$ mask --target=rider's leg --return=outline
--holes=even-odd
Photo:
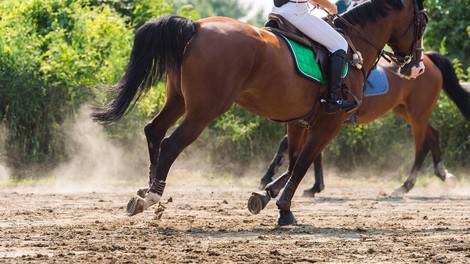
[[[349,109],[356,106],[356,104],[354,101],[350,101],[343,99],[342,94],[341,88],[342,76],[345,62],[346,58],[346,52],[340,49],[334,52],[330,55],[329,69],[328,74],[328,80],[329,90],[327,103],[326,108],[327,113],[334,113],[341,110]]]

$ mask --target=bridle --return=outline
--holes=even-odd
[[[403,53],[399,52],[393,52],[393,53],[383,50],[379,48],[367,38],[357,29],[345,19],[336,14],[334,15],[328,14],[338,19],[343,23],[349,28],[354,30],[358,32],[359,37],[364,41],[373,47],[377,50],[379,55],[376,64],[381,56],[383,58],[389,62],[393,62],[401,68],[411,63],[415,57],[416,53],[424,51],[422,44],[419,47],[417,44],[422,37],[427,24],[428,18],[427,14],[425,9],[420,9],[416,1],[417,0],[413,0],[414,6],[414,19],[410,23],[405,31],[400,35],[399,39],[405,35],[412,27],[414,23],[414,35],[413,39],[412,46],[408,51]],[[388,45],[393,48],[393,43]],[[422,61],[421,56],[417,61]]]
[[[415,57],[418,57],[414,55],[424,51],[422,44],[418,46],[418,42],[422,37],[428,21],[428,17],[425,9],[419,10],[416,0],[414,0],[414,17],[413,21],[411,21],[406,30],[402,33],[398,39],[402,38],[408,32],[414,23],[414,34],[413,39],[412,46],[407,52],[401,53],[397,52],[391,53],[384,50],[381,52],[381,56],[388,61],[391,62],[391,61],[397,65],[401,68],[412,62]],[[389,45],[393,50],[394,43],[389,43]],[[420,57],[415,61],[423,61],[422,57]]]

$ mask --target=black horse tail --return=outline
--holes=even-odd
[[[179,69],[183,61],[183,54],[186,46],[195,32],[195,25],[194,21],[178,16],[166,16],[151,20],[142,26],[135,32],[134,43],[128,64],[124,75],[120,81],[110,89],[118,92],[117,96],[110,102],[106,105],[100,108],[94,108],[91,116],[95,121],[104,122],[114,122],[121,118],[126,112],[134,107],[144,93],[149,90],[151,86],[165,77],[168,71]]]
[[[454,68],[452,62],[445,56],[436,52],[430,52],[426,54],[431,60],[440,70],[442,74],[443,78],[443,88],[446,93],[450,99],[454,102],[462,114],[466,119],[470,121],[470,92],[466,91],[460,84]]]

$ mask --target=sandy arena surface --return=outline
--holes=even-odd
[[[458,186],[445,192],[437,182],[435,187],[418,186],[402,199],[388,198],[386,194],[393,190],[392,184],[364,180],[356,182],[326,179],[327,189],[315,198],[304,198],[299,195],[306,186],[302,184],[294,199],[292,208],[299,224],[295,226],[277,228],[275,224],[278,213],[274,200],[258,215],[252,215],[247,209],[246,204],[251,192],[256,190],[257,181],[253,180],[248,184],[194,182],[194,186],[187,184],[183,186],[169,183],[163,198],[165,209],[159,218],[156,205],[138,216],[128,217],[124,213],[127,202],[138,186],[128,186],[105,191],[57,191],[57,189],[15,188],[0,187],[0,263],[7,263],[470,263],[470,194],[467,189]]]

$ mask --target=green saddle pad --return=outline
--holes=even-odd
[[[308,78],[321,83],[327,83],[327,79],[324,79],[320,67],[316,61],[316,56],[312,49],[299,42],[282,35],[279,35],[285,40],[290,49],[292,53],[296,68],[300,74]],[[344,78],[347,74],[349,65],[345,64],[343,75]]]

